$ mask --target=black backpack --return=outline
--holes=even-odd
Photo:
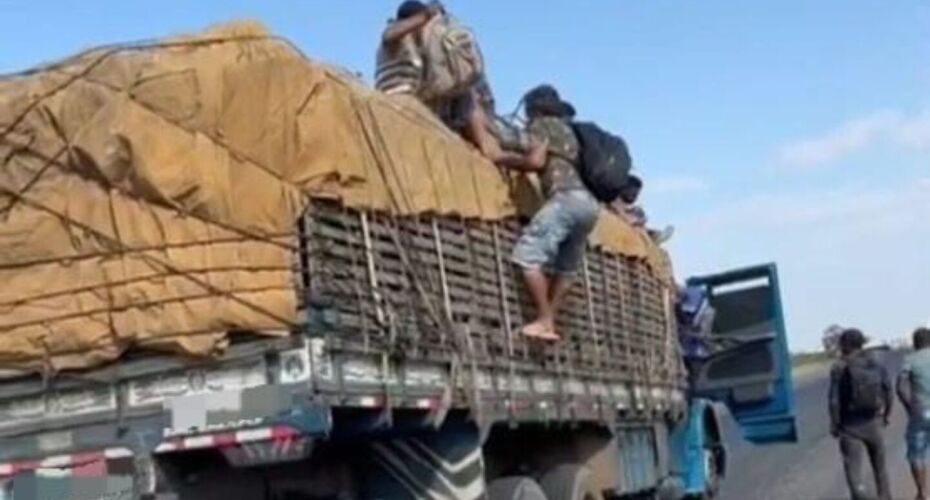
[[[881,367],[872,359],[853,359],[846,364],[845,373],[847,388],[847,394],[846,409],[851,413],[859,415],[875,415],[882,410],[884,402],[883,395],[883,375]]]
[[[587,188],[600,202],[609,203],[618,198],[627,181],[632,165],[631,156],[624,140],[605,131],[595,124],[587,122],[575,122],[573,128],[581,147],[579,160],[576,165],[580,177]]]

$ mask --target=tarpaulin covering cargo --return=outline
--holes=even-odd
[[[511,180],[412,100],[381,95],[337,69],[311,61],[285,41],[268,35],[260,26],[246,23],[223,26],[196,37],[173,38],[160,42],[99,48],[49,66],[0,79],[0,367],[50,371],[91,366],[115,359],[129,347],[207,356],[224,348],[229,331],[244,330],[272,335],[288,334],[298,320],[292,265],[298,218],[313,197],[335,198],[348,207],[407,215],[419,213],[454,214],[465,218],[499,220],[531,207]],[[640,231],[612,216],[603,216],[593,242],[628,257],[641,258],[667,280],[670,273],[665,255]]]

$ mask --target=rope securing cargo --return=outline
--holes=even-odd
[[[295,46],[251,24],[233,24],[196,37],[104,46],[36,69],[0,78],[0,309],[0,366],[18,369],[53,372],[94,366],[117,358],[130,347],[209,357],[227,346],[229,330],[278,336],[299,326],[293,258],[298,251],[297,221],[316,199],[335,200],[351,211],[388,214],[392,219],[442,216],[471,224],[508,221],[524,210],[524,200],[514,199],[515,181],[506,177],[415,102],[374,92],[335,68],[310,61]],[[430,322],[462,351],[461,367],[476,356],[469,331],[452,325],[448,296],[429,294],[444,277],[429,275],[410,249],[412,236],[400,230],[394,237],[415,293],[426,306]],[[627,257],[644,260],[665,281],[670,275],[666,258],[644,235],[614,218],[605,215],[593,243]],[[436,233],[440,255],[446,242]]]

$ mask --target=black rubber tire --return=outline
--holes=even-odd
[[[500,478],[493,481],[487,486],[487,494],[488,500],[548,500],[545,494],[538,484],[531,478],[523,476]]]
[[[717,452],[713,446],[704,450],[708,468],[705,481],[706,481],[706,489],[703,497],[705,500],[709,500],[714,498],[718,495],[722,479],[718,464]]]
[[[540,481],[540,485],[549,500],[603,500],[603,494],[595,490],[590,483],[592,473],[587,467],[571,464],[555,466],[546,473]]]

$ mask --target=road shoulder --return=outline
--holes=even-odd
[[[795,385],[800,385],[815,381],[826,375],[832,365],[833,359],[825,359],[814,362],[805,363],[801,365],[792,367],[792,375]]]

